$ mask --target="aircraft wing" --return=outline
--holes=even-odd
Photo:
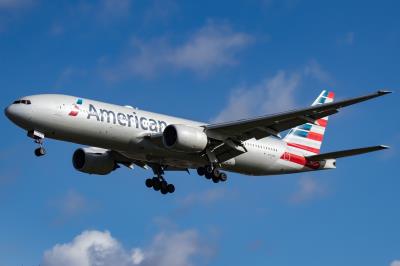
[[[361,148],[346,150],[327,153],[316,155],[306,157],[307,160],[312,161],[319,161],[329,159],[335,159],[345,157],[358,155],[362,154],[381,150],[390,148],[388,146],[380,145],[376,146]]]
[[[146,161],[135,160],[130,158],[122,152],[111,150],[103,150],[105,151],[109,151],[111,155],[116,161],[119,164],[121,164],[131,169],[133,169],[135,165],[147,170],[151,168],[158,166],[153,164],[145,162]],[[177,167],[166,164],[167,165],[163,165],[163,171],[184,171],[189,173],[189,169],[187,168]]]
[[[388,91],[377,91],[377,92],[363,96],[352,98],[346,100],[313,106],[301,109],[275,114],[257,117],[256,118],[240,120],[232,122],[213,124],[204,126],[207,134],[211,138],[226,142],[227,140],[231,141],[240,146],[241,141],[243,141],[254,138],[259,139],[271,136],[279,136],[279,133],[288,129],[307,123],[313,123],[318,124],[318,120],[327,116],[337,113],[339,109],[348,106],[365,101],[391,93]]]

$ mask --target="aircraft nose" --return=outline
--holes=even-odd
[[[5,116],[12,122],[17,125],[24,128],[28,126],[30,126],[31,121],[34,114],[34,110],[32,109],[30,100],[22,99],[24,100],[18,100],[14,102],[10,105],[4,109]]]
[[[12,105],[11,105],[7,107],[6,107],[4,111],[5,115],[11,120],[13,115]]]
[[[29,113],[25,110],[19,105],[12,104],[5,108],[4,112],[8,119],[14,123],[18,123],[26,121]]]

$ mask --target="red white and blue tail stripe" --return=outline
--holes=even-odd
[[[312,155],[319,154],[324,136],[325,130],[327,126],[328,121],[328,117],[324,117],[326,118],[319,119],[316,124],[308,123],[302,125],[291,129],[287,135],[284,140],[291,149],[304,156],[308,156]],[[324,90],[314,102],[312,106],[333,102],[334,98],[334,93]]]

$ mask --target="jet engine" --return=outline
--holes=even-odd
[[[163,142],[166,147],[172,150],[183,152],[190,152],[194,153],[203,151],[207,146],[208,142],[208,138],[204,131],[204,129],[200,127],[192,127],[184,125],[170,125],[165,128],[163,135]]]
[[[106,150],[98,149],[100,150],[89,148],[79,148],[74,152],[72,160],[74,168],[79,171],[90,174],[103,175],[107,175],[118,167],[115,161]]]

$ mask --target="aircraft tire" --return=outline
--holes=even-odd
[[[165,191],[167,191],[167,187],[168,183],[165,181],[161,181],[160,186],[161,189]]]
[[[199,167],[198,169],[197,167],[197,172],[199,176],[204,176],[206,172],[205,168],[203,167]]]
[[[34,152],[37,157],[44,156],[46,154],[46,150],[42,147],[40,147],[36,149],[35,150]]]
[[[212,181],[215,183],[219,183],[220,181],[219,177],[212,177]]]
[[[167,189],[168,192],[172,194],[173,193],[175,192],[175,186],[172,184],[168,184]]]
[[[213,177],[218,178],[219,178],[220,174],[220,171],[216,168],[214,168],[212,172],[212,177],[215,178]]]
[[[213,176],[211,173],[205,172],[205,175],[206,179],[211,179]]]
[[[161,182],[157,179],[159,178],[155,177],[152,179],[153,184],[153,188],[155,191],[159,191],[161,188]]]
[[[146,187],[150,188],[153,187],[153,180],[150,178],[148,178],[148,180],[147,178],[145,182],[146,186]]]
[[[227,178],[227,174],[222,172],[221,172],[219,176],[219,178],[222,182],[226,182],[228,177]]]
[[[164,195],[168,193],[168,192],[167,188],[162,187],[160,190],[162,195],[163,194]]]

